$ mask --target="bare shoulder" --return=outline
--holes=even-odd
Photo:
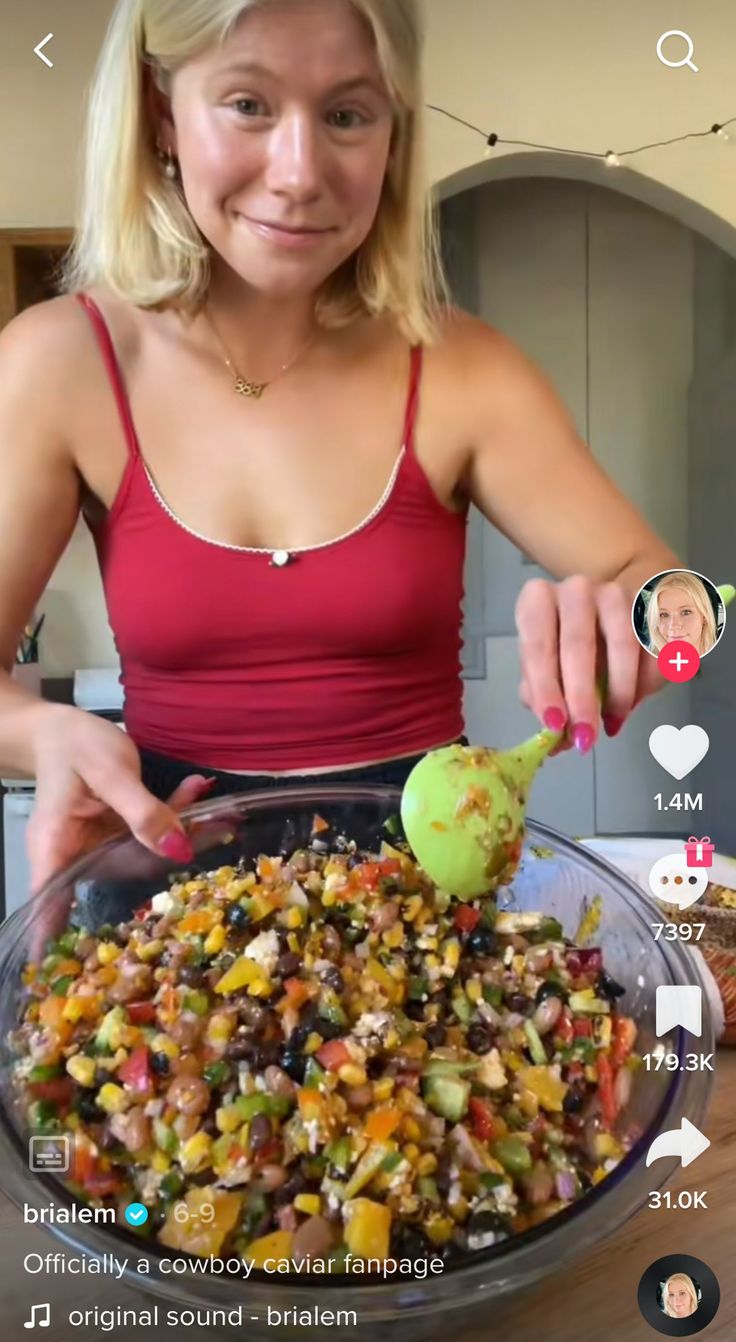
[[[81,364],[95,347],[89,316],[75,294],[68,293],[31,305],[16,316],[0,332],[0,358],[21,360],[33,354],[37,367],[44,360],[44,379],[51,377],[63,382],[73,372],[79,372]],[[136,337],[136,326],[126,306],[90,290],[90,295],[102,307],[106,320],[114,314],[115,340],[124,348],[132,345]]]

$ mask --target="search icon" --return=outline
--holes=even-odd
[[[686,65],[697,73],[699,68],[693,62],[694,45],[690,35],[680,30],[670,30],[661,35],[657,43],[657,56],[662,63],[673,68],[679,68]],[[671,60],[666,58],[663,53],[663,44],[670,38],[675,36],[683,39],[687,44],[687,53],[681,60]]]

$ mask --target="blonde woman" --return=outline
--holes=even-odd
[[[177,811],[209,786],[222,792],[319,777],[402,782],[418,757],[462,736],[461,607],[467,514],[470,502],[555,578],[524,585],[517,604],[523,702],[583,753],[591,750],[602,724],[595,689],[597,658],[608,662],[603,724],[611,735],[660,678],[629,627],[631,601],[648,575],[679,562],[598,466],[545,378],[500,333],[449,304],[424,172],[419,5],[408,0],[118,0],[100,55],[89,102],[81,221],[62,296],[19,315],[0,335],[0,440],[4,446],[0,521],[0,648],[9,670],[18,639],[82,513],[95,538],[111,624],[122,664],[127,733],[69,707],[37,702],[3,675],[0,685],[0,760],[37,776],[37,803],[29,835],[34,885],[123,821],[145,845],[187,862],[192,854]]]
[[[663,1308],[665,1314],[670,1317],[677,1318],[683,1318],[688,1317],[695,1313],[698,1307],[697,1293],[692,1280],[689,1276],[682,1274],[673,1274],[665,1281],[662,1292]]]
[[[653,589],[647,608],[647,623],[651,645],[658,654],[667,643],[677,640],[684,640],[696,648],[701,656],[713,648],[717,640],[716,620],[705,584],[698,576],[686,571],[676,571],[661,578]]]

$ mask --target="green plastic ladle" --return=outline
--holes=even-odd
[[[501,751],[489,747],[452,745],[427,753],[410,772],[403,789],[400,809],[404,832],[421,867],[437,886],[460,899],[471,899],[494,889],[512,879],[519,863],[525,827],[528,793],[537,772],[553,748],[562,741],[564,733],[544,729],[514,748]],[[725,606],[736,597],[736,588],[729,584],[717,588]]]

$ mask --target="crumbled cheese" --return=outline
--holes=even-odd
[[[516,1214],[518,1203],[518,1199],[510,1185],[503,1183],[495,1187],[491,1192],[495,1200],[499,1213],[511,1216]]]
[[[273,928],[269,930],[259,933],[248,945],[243,952],[246,957],[255,960],[266,972],[270,976],[273,972],[280,954],[280,949],[277,931]]]
[[[168,912],[174,902],[170,891],[163,891],[153,896],[151,903],[151,907],[152,911],[158,914],[164,914]]]
[[[511,945],[506,948],[504,953],[503,962],[507,966],[511,964],[513,960],[514,956],[514,949]]]
[[[392,1022],[391,1013],[383,1011],[363,1013],[358,1019],[353,1028],[353,1033],[359,1037],[367,1037],[373,1035],[383,1038],[387,1034]]]
[[[489,1052],[481,1057],[480,1063],[475,1073],[475,1079],[488,1088],[494,1090],[503,1088],[507,1083],[506,1073],[501,1062],[498,1048],[492,1048]]]
[[[541,912],[500,912],[496,918],[495,930],[498,934],[505,935],[519,933],[536,928],[541,924],[544,916]]]

